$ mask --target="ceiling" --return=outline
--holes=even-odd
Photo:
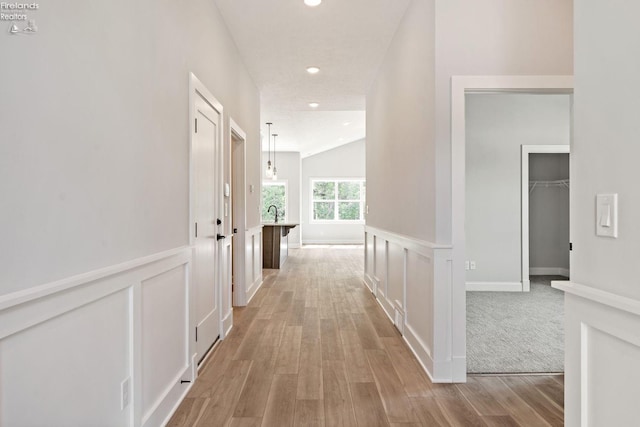
[[[298,151],[305,157],[365,137],[365,96],[410,0],[323,0],[318,7],[308,7],[300,0],[215,0],[245,63],[261,94],[261,129],[264,136],[268,134],[265,122],[273,122],[272,133],[277,133],[277,151]],[[320,67],[319,74],[311,75],[305,69],[310,66]],[[264,138],[262,147],[266,152],[268,140]],[[309,107],[310,102],[320,103],[317,108]]]

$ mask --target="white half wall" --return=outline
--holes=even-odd
[[[364,280],[390,319],[398,329],[426,372],[434,382],[452,382],[461,375],[466,375],[466,359],[453,356],[450,336],[452,328],[452,304],[436,304],[437,301],[451,301],[451,248],[437,245],[373,227],[366,226],[365,231],[365,269]]]
[[[524,94],[502,93],[484,94],[479,93],[466,95],[466,251],[467,260],[475,262],[476,269],[467,271],[466,282],[494,283],[497,291],[502,283],[505,290],[511,290],[512,284],[522,282],[521,195],[521,145],[569,145],[571,125],[571,99],[569,94]],[[536,198],[544,189],[540,187],[535,194]],[[567,253],[568,258],[568,231],[567,227]],[[564,224],[568,226],[568,216]]]
[[[310,198],[311,194],[311,178],[365,178],[365,140],[360,140],[302,159],[302,184],[301,188],[302,214],[302,241],[306,244],[318,243],[329,244],[362,244],[364,240],[364,224],[320,224],[311,222],[312,211]]]

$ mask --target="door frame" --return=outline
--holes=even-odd
[[[529,154],[570,154],[570,145],[521,145],[521,229],[522,233],[521,240],[521,250],[522,258],[521,262],[522,268],[522,280],[523,292],[530,292],[530,273],[529,275],[530,263],[529,241],[530,235],[529,212]]]
[[[222,105],[192,71],[189,75],[189,187],[188,241],[192,256],[195,242],[195,183],[193,146],[196,138],[195,126],[196,112],[196,101],[200,96],[207,101],[220,116],[220,125],[218,129],[219,147],[215,147],[216,154],[214,167],[218,169],[214,173],[215,178],[214,187],[220,190],[223,179],[223,165],[222,161],[223,153],[219,150],[224,142],[224,111]],[[196,351],[195,331],[198,321],[195,316],[194,289],[192,266],[193,257],[188,268],[188,280],[189,344],[189,353],[195,378],[197,369],[202,366],[213,351],[209,350],[198,366]],[[215,253],[214,258],[217,265],[215,277],[216,282],[214,291],[219,305],[219,321],[220,329],[219,334],[222,339],[224,335],[222,318],[221,295],[222,267],[220,244],[214,246]],[[223,191],[218,191],[218,197],[214,205],[218,218],[224,218],[222,210],[223,204]]]
[[[466,108],[465,95],[469,93],[498,92],[572,94],[574,86],[573,76],[452,76],[451,81],[451,191],[452,251],[452,289],[451,300],[452,312],[451,349],[452,357],[465,361],[456,366],[452,375],[453,382],[466,382],[467,370],[466,361],[466,275],[464,266],[466,253],[465,208],[466,142]],[[448,304],[448,300],[434,303]]]
[[[233,272],[233,276],[235,280],[232,296],[232,306],[247,306],[246,277],[246,199],[246,146],[247,138],[246,134],[240,126],[232,119],[230,119],[229,134],[229,160],[231,167],[231,182],[234,189],[230,203],[231,207],[231,227],[233,232],[233,224],[236,223],[238,229],[238,233],[231,233],[238,238],[235,243],[242,243],[234,245],[232,242]],[[239,148],[242,158],[238,159],[234,156],[235,144],[240,144]]]

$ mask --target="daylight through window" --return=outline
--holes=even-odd
[[[278,213],[278,222],[285,222],[287,207],[287,183],[284,181],[264,181],[262,189],[262,197],[263,201],[262,208],[262,222],[273,222],[275,218],[275,213],[273,209],[269,213],[268,210],[269,206],[274,205],[277,207]]]
[[[362,179],[337,180],[333,179],[318,179],[311,181],[312,195],[312,211],[311,220],[319,222],[334,221],[364,221],[365,185],[365,181]]]

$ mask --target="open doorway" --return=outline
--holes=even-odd
[[[246,285],[245,245],[246,237],[246,133],[231,119],[230,124],[230,151],[231,201],[232,243],[231,267],[232,275],[231,281],[232,297],[232,305],[237,306],[243,306],[247,304]]]
[[[550,280],[566,280],[569,268],[569,161],[568,154],[571,135],[571,94],[495,92],[467,94],[466,99],[466,225],[467,357],[468,373],[555,373],[564,371],[563,294],[550,287]]]

